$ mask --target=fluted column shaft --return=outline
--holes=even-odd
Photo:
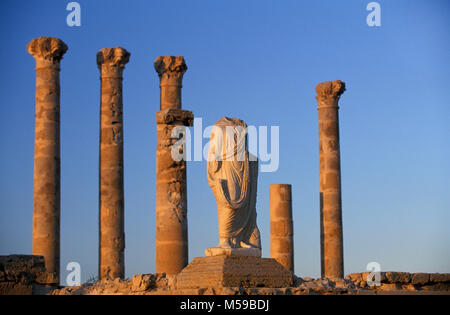
[[[99,278],[123,278],[125,273],[124,253],[125,247],[124,214],[124,177],[123,144],[123,114],[122,75],[125,65],[129,60],[130,55],[125,49],[119,47],[115,48],[106,48],[99,51],[97,55],[97,62],[101,75],[100,135],[99,172]]]
[[[320,206],[321,228],[321,269],[322,277],[331,278],[344,278],[343,243],[342,213],[341,196],[341,182],[340,157],[338,100],[345,89],[345,84],[341,81],[330,81],[318,84],[316,88],[318,105],[319,123],[319,147],[320,169]]]
[[[270,186],[270,257],[275,259],[288,270],[294,273],[294,253],[293,230],[292,207],[292,189],[290,184],[274,184]]]
[[[188,232],[187,209],[186,170],[186,164],[185,160],[175,161],[171,153],[174,143],[180,139],[172,138],[172,131],[175,127],[184,126],[192,126],[193,117],[192,112],[181,109],[181,95],[182,79],[187,68],[183,57],[164,56],[156,58],[155,67],[160,79],[161,96],[160,103],[160,111],[156,112],[157,132],[156,175],[156,272],[171,275],[179,273],[188,263]]]
[[[60,39],[48,37],[41,37],[32,40],[27,46],[27,50],[36,60],[36,103],[35,126],[34,173],[33,224],[33,255],[44,255],[46,270],[55,274],[55,281],[59,282],[60,268],[60,76],[60,61],[68,48]]]

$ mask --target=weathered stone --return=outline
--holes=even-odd
[[[229,256],[213,256],[209,257],[197,257],[184,269],[177,276],[177,289],[196,288],[205,288],[238,287],[253,288],[262,287],[277,288],[288,287],[293,284],[293,278],[291,273],[289,272],[274,259],[268,258],[251,257]]]
[[[183,76],[187,69],[184,58],[181,56],[160,56],[154,61],[154,66],[160,78],[161,96],[161,110],[169,108],[176,108],[181,109],[182,106],[181,101],[182,100],[181,95],[182,82]]]
[[[155,61],[154,65],[160,79],[160,111],[156,113],[157,131],[156,176],[156,272],[170,275],[174,275],[181,271],[188,263],[188,232],[187,209],[186,168],[186,163],[185,159],[174,160],[172,153],[173,146],[180,139],[172,138],[172,132],[192,125],[194,115],[189,111],[182,110],[181,93],[183,75],[187,68],[183,57],[165,56],[160,56]],[[185,143],[179,149],[182,158]]]
[[[409,283],[411,279],[411,274],[406,272],[386,272],[386,278],[388,283]]]
[[[372,277],[369,279],[367,279],[371,276],[371,272],[364,272],[362,273],[361,274],[361,281],[364,282],[368,282],[368,280],[372,281],[376,280]]]
[[[125,273],[124,251],[125,247],[124,216],[124,197],[123,142],[123,102],[122,87],[123,71],[130,58],[130,53],[121,47],[101,49],[97,54],[97,62],[101,75],[100,134],[100,143],[99,188],[100,192],[99,201],[99,238],[99,278],[123,278]]]
[[[450,282],[446,281],[448,282],[442,282],[430,284],[427,284],[420,287],[421,290],[432,291],[450,292]]]
[[[142,274],[134,275],[131,282],[131,287],[132,291],[145,291],[160,288],[164,289],[166,288],[170,288],[169,280],[164,273],[162,274]]]
[[[145,291],[156,286],[151,274],[137,274],[139,275],[134,275],[132,281],[132,291]]]
[[[296,287],[305,282],[306,280],[300,277],[293,275],[293,286]]]
[[[402,288],[402,284],[400,283],[386,283],[379,287],[378,289],[384,291],[390,291],[401,290]]]
[[[430,282],[430,274],[426,273],[414,273],[413,275],[412,273],[411,283],[414,285],[424,285]]]
[[[380,272],[380,281],[381,283],[386,282],[387,282],[387,279],[386,272]]]
[[[281,295],[286,293],[286,289],[284,288],[259,288],[257,289],[246,289],[248,290],[252,290],[253,292],[252,296],[253,295]]]
[[[9,282],[0,282],[0,295],[33,295],[33,285],[28,285],[19,283]]]
[[[345,279],[333,279],[332,282],[333,283],[332,286],[339,289],[346,289],[350,290],[355,289],[355,286],[353,282]]]
[[[299,288],[304,289],[309,294],[343,294],[354,293],[356,287],[351,281],[337,278],[327,279],[329,278],[320,278],[318,279],[306,281],[300,284]]]
[[[40,37],[32,40],[27,46],[27,50],[34,58],[36,62],[36,104],[35,127],[34,171],[33,220],[33,255],[41,255],[45,257],[45,265],[47,270],[55,274],[58,282],[60,271],[60,113],[60,62],[68,48],[66,44],[57,38],[49,37]]]
[[[444,273],[446,274],[440,273],[434,273],[430,274],[430,282],[437,283],[439,283],[450,282],[450,273]]]
[[[321,267],[322,277],[335,278],[344,278],[343,251],[342,213],[341,196],[340,154],[339,141],[338,101],[345,90],[345,83],[341,81],[331,81],[318,84],[316,87],[319,117],[319,147],[320,181],[320,207],[321,229]],[[325,161],[331,161],[329,164]]]
[[[360,273],[351,273],[353,274],[348,274],[345,278],[346,280],[350,280],[354,282],[359,281],[363,280],[362,279],[362,274]]]
[[[294,252],[293,235],[292,202],[292,189],[291,185],[285,184],[274,184],[270,186],[270,226],[271,230],[270,237],[270,254],[271,258],[274,258],[288,270],[294,273]]]
[[[58,278],[56,274],[46,271],[44,258],[43,256],[25,255],[10,255],[8,256],[0,256],[0,281],[2,283],[2,290],[12,290],[10,294],[13,294],[14,290],[22,290],[33,292],[39,289],[38,285],[46,286],[47,285],[54,286],[58,284]],[[31,285],[35,285],[34,289]]]
[[[159,124],[180,124],[186,126],[192,126],[194,117],[192,112],[191,111],[183,110],[179,109],[170,108],[156,112],[156,123]]]
[[[358,285],[358,281],[352,282],[347,275],[346,280],[340,279],[312,279],[306,276],[297,287],[284,286],[280,288],[235,286],[229,287],[212,286],[214,278],[214,266],[206,264],[197,264],[196,270],[191,270],[191,278],[181,279],[181,281],[192,280],[201,279],[195,283],[201,286],[187,285],[191,288],[177,288],[175,279],[181,275],[173,276],[167,276],[163,274],[136,275],[132,280],[113,279],[115,280],[103,279],[95,283],[85,284],[78,287],[68,287],[54,291],[50,294],[76,295],[109,294],[158,295],[332,295],[360,295],[393,294],[397,295],[410,294],[449,294],[450,290],[450,282],[431,283],[424,285],[414,285],[410,283],[397,282],[393,283],[382,283],[378,286],[365,287]],[[30,294],[30,289],[24,285],[16,288],[23,289],[24,294]],[[33,284],[33,294],[47,294],[35,290],[36,285]],[[13,287],[12,282],[8,282],[4,284]],[[202,259],[216,259],[217,257],[200,258]],[[298,285],[298,281],[294,278],[294,285]],[[209,280],[202,278],[212,276]],[[394,275],[404,279],[402,275]],[[249,259],[258,259],[253,256]],[[39,286],[45,290],[45,286]]]

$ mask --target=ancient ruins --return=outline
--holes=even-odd
[[[99,278],[123,278],[125,274],[124,250],[125,246],[124,217],[124,202],[123,135],[123,104],[122,89],[123,71],[130,58],[130,53],[119,47],[114,48],[104,48],[97,53],[97,64],[100,70],[101,90],[100,119],[99,198]]]
[[[32,40],[28,45],[27,50],[34,58],[36,62],[36,99],[34,164],[33,241],[33,255],[44,256],[46,269],[56,275],[56,283],[59,283],[60,265],[60,82],[59,78],[60,62],[68,48],[64,42],[57,38],[41,37]]]
[[[342,218],[341,191],[340,156],[338,103],[340,97],[345,90],[345,83],[341,81],[319,83],[316,88],[319,117],[319,142],[320,176],[320,206],[321,228],[321,265],[322,277],[331,278],[343,278],[344,274],[343,243]]]
[[[181,94],[183,76],[187,68],[183,57],[166,56],[157,58],[154,63],[155,69],[159,76],[161,93],[160,100],[160,111],[156,112],[157,135],[156,164],[156,273],[178,274],[188,263],[188,233],[187,210],[186,164],[184,160],[174,161],[171,154],[172,145],[177,141],[172,136],[172,130],[178,126],[192,126],[193,120],[192,112],[182,109]]]
[[[294,262],[293,187],[289,184],[273,184],[261,190],[270,192],[270,258],[261,257],[261,240],[257,221],[258,159],[247,150],[247,124],[238,118],[221,117],[215,124],[211,135],[206,174],[211,190],[216,199],[219,228],[219,245],[205,249],[205,257],[196,257],[189,263],[188,241],[186,161],[173,158],[173,145],[184,136],[182,131],[193,124],[193,112],[182,109],[181,88],[187,67],[183,56],[161,56],[155,59],[154,66],[160,81],[160,107],[156,114],[157,147],[156,154],[156,274],[134,275],[131,280],[125,279],[124,180],[123,105],[122,88],[123,72],[131,54],[122,47],[100,49],[97,56],[101,85],[99,162],[99,245],[98,282],[72,287],[60,287],[60,85],[59,80],[60,62],[69,47],[58,38],[40,37],[29,42],[27,50],[36,60],[36,103],[34,167],[33,255],[0,256],[0,294],[379,294],[384,291],[401,290],[448,293],[450,289],[450,274],[439,274],[382,272],[378,286],[371,286],[369,273],[344,274],[338,101],[345,90],[345,83],[339,80],[320,83],[316,87],[318,107],[320,178],[320,221],[321,279],[301,278],[294,275]],[[179,154],[183,154],[184,147],[179,147]]]
[[[289,271],[294,274],[294,247],[293,234],[294,236],[292,213],[292,186],[288,184],[272,184],[270,187],[270,254],[272,258],[274,258]]]
[[[223,117],[217,121],[213,128],[211,135],[207,165],[208,182],[216,198],[219,227],[219,245],[205,251],[206,256],[228,255],[251,256],[261,257],[261,247],[260,234],[256,220],[257,215],[256,210],[258,167],[257,160],[252,158],[246,145],[247,141],[247,125],[241,119]]]

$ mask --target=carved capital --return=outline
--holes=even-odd
[[[160,86],[167,85],[174,85],[181,86],[183,76],[187,69],[184,58],[181,56],[160,56],[155,60],[154,65],[155,69],[159,76],[160,80]]]
[[[329,81],[320,83],[316,86],[316,90],[317,94],[316,98],[319,104],[319,107],[325,107],[336,106],[337,108],[337,103],[340,97],[345,91],[345,82],[338,80],[333,81]]]
[[[108,77],[121,77],[123,70],[128,62],[131,54],[123,48],[119,47],[113,48],[104,48],[100,50],[97,54],[97,64],[101,72],[101,75],[103,78]]]
[[[68,46],[61,40],[57,38],[49,37],[40,37],[32,40],[27,46],[27,52],[35,58],[36,62],[36,68],[49,67],[54,67],[59,68],[59,64],[64,55],[68,49]]]

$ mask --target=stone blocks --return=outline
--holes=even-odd
[[[201,257],[197,257],[185,268],[176,277],[176,289],[209,288],[236,287],[255,288],[260,287],[279,288],[292,286],[293,282],[293,275],[274,259],[244,256],[230,256],[220,255],[222,256]]]
[[[270,249],[271,257],[274,258],[284,266],[288,270],[294,273],[294,248],[293,235],[292,202],[292,189],[291,185],[285,184],[274,184],[270,186]]]
[[[380,272],[380,286],[368,286],[367,279],[370,273],[369,272],[357,273],[353,273],[346,276],[345,279],[349,280],[361,287],[381,291],[397,291],[401,290],[406,291],[442,291],[440,292],[450,291],[450,274],[446,273],[443,274],[439,273],[419,273],[397,272],[388,271],[386,272]]]
[[[44,256],[24,255],[10,255],[8,256],[0,256],[0,295],[21,295],[44,294],[54,288],[58,285],[58,277],[56,273],[48,272],[45,267]]]

